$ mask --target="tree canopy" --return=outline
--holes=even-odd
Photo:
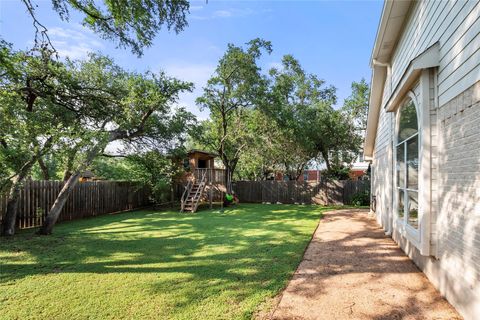
[[[337,172],[343,167],[347,168],[357,155],[361,142],[361,136],[357,129],[362,117],[362,99],[368,91],[364,89],[364,81],[352,85],[353,92],[343,108],[336,108],[337,99],[336,88],[330,85],[316,75],[306,72],[298,60],[291,55],[284,56],[280,67],[270,69],[267,74],[263,73],[257,61],[260,56],[259,48],[263,48],[270,53],[272,49],[270,42],[257,39],[249,41],[247,50],[230,44],[220,61],[215,74],[208,83],[203,94],[197,101],[201,108],[208,108],[210,112],[210,119],[202,123],[203,132],[195,141],[205,148],[219,153],[226,170],[238,178],[257,179],[268,179],[278,170],[293,179],[298,179],[310,162],[323,162],[328,171]]]
[[[42,168],[45,163],[44,158],[55,156],[68,167],[69,177],[64,191],[66,199],[80,172],[89,166],[95,158],[102,154],[109,143],[119,141],[131,150],[160,150],[164,152],[182,144],[186,136],[186,130],[194,121],[193,115],[177,105],[180,92],[191,90],[192,84],[167,76],[164,72],[154,73],[137,73],[124,70],[107,57],[93,54],[83,61],[58,61],[51,50],[41,49],[29,52],[14,51],[4,42],[1,51],[4,62],[0,71],[3,75],[0,81],[1,123],[5,129],[0,134],[0,150],[2,186],[10,188],[6,215],[3,232],[8,234],[13,232],[19,189],[23,180],[30,174],[36,163]],[[52,215],[59,213],[63,202],[57,201],[51,211]],[[47,232],[51,232],[52,223]]]
[[[213,76],[209,79],[202,95],[197,99],[197,103],[201,108],[210,110],[210,120],[203,123],[203,131],[199,138],[203,144],[219,154],[226,171],[226,180],[227,190],[231,189],[232,177],[241,155],[251,142],[253,137],[250,124],[251,110],[263,102],[267,88],[267,81],[261,73],[261,69],[258,65],[258,61],[263,52],[271,53],[271,43],[262,39],[257,38],[248,42],[246,48],[229,44],[226,52],[220,60]]]
[[[189,1],[185,0],[163,1],[165,0],[131,1],[103,0],[102,2],[90,0],[51,0],[53,10],[64,20],[69,21],[71,11],[79,12],[83,18],[82,24],[95,32],[102,38],[116,42],[117,46],[123,48],[130,48],[133,53],[139,56],[143,54],[143,49],[152,45],[154,38],[163,26],[178,33],[188,26],[186,17],[189,12]],[[48,29],[36,18],[35,7],[31,0],[22,0],[33,20],[33,24],[36,30],[36,35],[35,39],[38,44],[51,45],[48,35]]]

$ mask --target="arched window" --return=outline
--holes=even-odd
[[[419,132],[417,114],[417,110],[414,101],[409,97],[406,102],[400,108],[397,122],[396,157],[397,185],[398,198],[397,205],[397,216],[413,228],[418,229],[418,188],[419,166]]]

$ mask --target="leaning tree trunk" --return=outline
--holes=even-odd
[[[72,174],[72,170],[75,158],[79,148],[79,145],[77,145],[68,155],[67,159],[66,166],[63,177],[63,181],[68,181]]]
[[[49,235],[51,234],[60,214],[64,207],[73,189],[78,182],[82,171],[90,165],[100,151],[104,149],[97,145],[89,152],[85,161],[82,166],[77,169],[68,179],[57,197],[48,214],[41,228],[37,232],[37,234],[44,235]]]
[[[41,228],[39,229],[37,233],[43,235],[48,235],[52,233],[54,225],[57,221],[60,214],[67,201],[69,196],[76,185],[80,177],[81,174],[78,170],[75,174],[71,175],[67,181],[59,194],[56,199]]]

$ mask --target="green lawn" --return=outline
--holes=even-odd
[[[241,204],[222,213],[218,210],[206,210],[193,214],[181,214],[175,211],[140,211],[75,221],[57,225],[52,236],[44,237],[32,236],[32,230],[25,230],[11,240],[0,239],[0,319],[248,319],[261,305],[268,309],[268,301],[284,287],[298,264],[323,211],[328,208],[313,206],[287,205],[257,205]]]

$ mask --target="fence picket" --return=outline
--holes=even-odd
[[[111,181],[97,181],[80,183],[75,186],[60,215],[58,221],[70,220],[140,208],[151,204],[149,190],[144,186],[140,186],[136,183]],[[36,181],[26,180],[23,186],[20,190],[17,219],[17,227],[22,229],[40,226],[44,221],[61,189],[63,188],[64,182],[58,181]],[[0,223],[6,211],[8,196],[7,194],[0,194]]]
[[[234,190],[239,198],[241,202],[261,203],[264,202],[274,203],[278,202],[285,203],[304,203],[311,204],[332,205],[351,204],[352,198],[356,193],[370,191],[370,181],[321,181],[309,182],[287,181],[237,181],[234,186]]]

